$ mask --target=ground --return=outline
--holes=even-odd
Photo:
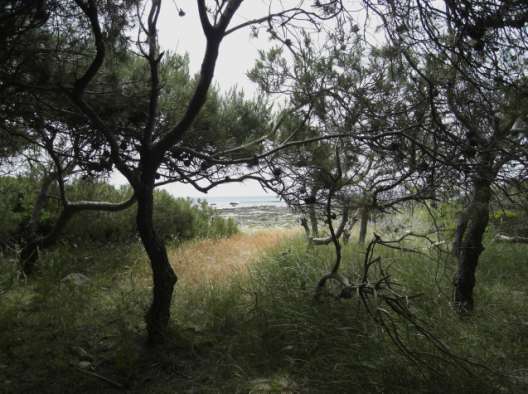
[[[238,234],[228,239],[198,240],[170,247],[170,257],[179,278],[174,297],[168,344],[159,348],[146,347],[143,315],[151,296],[151,280],[148,264],[140,244],[75,246],[64,245],[44,256],[38,276],[29,280],[16,275],[13,262],[1,260],[0,284],[0,392],[13,393],[254,393],[258,392],[361,393],[389,392],[394,393],[528,393],[528,320],[526,283],[528,279],[527,246],[498,243],[488,236],[479,271],[476,296],[477,308],[472,316],[461,318],[454,313],[450,305],[451,278],[455,268],[453,259],[444,254],[427,256],[428,248],[421,248],[421,254],[377,247],[376,251],[401,293],[421,296],[409,299],[410,310],[458,357],[456,362],[437,352],[422,334],[404,321],[395,320],[403,341],[420,357],[420,364],[413,363],[398,350],[388,336],[359,306],[358,299],[339,300],[329,297],[315,302],[313,287],[334,261],[332,247],[310,247],[296,229],[276,229]],[[364,247],[352,243],[343,249],[343,274],[355,279],[365,254]],[[465,359],[474,363],[469,374],[464,369]],[[63,280],[72,274],[80,281]]]
[[[0,330],[4,333],[0,341],[0,393],[39,392],[101,392],[98,390],[112,390],[113,386],[127,386],[126,380],[130,378],[125,370],[137,368],[138,354],[144,351],[142,313],[150,297],[151,281],[148,267],[139,244],[112,247],[107,246],[91,247],[65,246],[45,257],[42,262],[41,273],[35,278],[28,280],[9,272],[15,262],[11,260],[2,261],[4,275],[0,284]],[[170,259],[179,278],[176,294],[186,293],[191,288],[221,284],[230,277],[247,273],[247,267],[266,251],[278,246],[280,242],[294,235],[296,230],[257,230],[238,234],[226,239],[209,239],[192,241],[177,247],[169,248]]]

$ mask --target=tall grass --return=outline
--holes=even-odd
[[[453,354],[483,366],[472,367],[472,374],[437,360],[433,349],[423,336],[409,327],[400,327],[407,335],[403,339],[415,352],[428,352],[432,356],[423,358],[428,365],[415,365],[401,355],[383,330],[372,321],[360,307],[357,299],[339,301],[331,299],[316,303],[313,298],[316,281],[328,270],[333,258],[332,248],[308,248],[302,240],[294,240],[253,266],[249,279],[237,277],[223,286],[201,287],[187,293],[186,303],[178,305],[179,324],[187,325],[202,335],[212,337],[220,375],[229,373],[223,368],[237,372],[231,379],[215,378],[225,384],[224,390],[288,390],[305,392],[514,392],[526,387],[527,346],[526,331],[528,314],[521,304],[527,301],[526,293],[520,289],[514,293],[516,300],[511,299],[512,285],[528,278],[526,268],[518,269],[519,259],[527,249],[522,246],[504,256],[510,261],[503,268],[510,270],[497,282],[497,268],[489,269],[497,255],[503,256],[501,245],[491,245],[482,262],[483,268],[479,276],[478,309],[473,317],[461,320],[450,308],[450,290],[454,264],[447,256],[441,261],[392,250],[379,250],[386,263],[391,264],[394,277],[402,286],[401,292],[422,295],[412,302],[412,310],[431,331],[448,346]],[[353,277],[364,252],[361,247],[352,246],[345,249],[346,270]]]
[[[327,297],[315,302],[314,292],[317,281],[333,263],[333,250],[329,247],[309,247],[304,240],[287,233],[260,233],[256,235],[238,235],[225,240],[193,241],[170,251],[171,259],[180,278],[174,298],[171,328],[172,337],[166,347],[156,350],[144,348],[142,340],[144,332],[142,315],[150,298],[151,284],[148,265],[139,247],[86,249],[66,247],[45,257],[41,275],[31,283],[17,282],[3,293],[0,305],[0,329],[4,334],[0,340],[0,378],[5,392],[67,392],[71,387],[76,392],[114,392],[108,383],[79,370],[79,355],[71,349],[81,346],[91,357],[91,371],[127,386],[130,392],[141,393],[208,392],[212,393],[285,392],[335,393],[468,393],[525,392],[528,384],[528,312],[525,307],[528,300],[525,284],[528,279],[527,246],[489,243],[479,266],[476,310],[473,316],[460,319],[449,306],[454,261],[446,254],[441,260],[388,249],[377,249],[403,293],[422,295],[411,301],[412,311],[456,354],[485,365],[488,369],[473,367],[473,375],[432,358],[425,358],[434,371],[412,363],[398,352],[383,330],[366,316],[357,299],[339,300]],[[344,249],[343,272],[352,278],[359,273],[358,263],[363,260],[364,248],[350,244]],[[434,351],[422,335],[402,324],[403,338],[412,349],[434,355]],[[90,279],[89,284],[80,288],[62,283],[61,279],[70,272],[84,272]]]

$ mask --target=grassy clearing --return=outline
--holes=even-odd
[[[290,228],[280,230],[264,230],[255,232],[251,234],[241,233],[228,238],[201,240],[187,243],[170,253],[170,259],[176,272],[180,278],[180,284],[183,283],[187,286],[197,286],[212,282],[221,283],[238,273],[245,272],[250,264],[255,258],[271,248],[278,245],[281,241],[292,236],[298,231]]]
[[[48,256],[40,277],[28,284],[3,279],[4,292],[0,303],[0,330],[4,333],[0,342],[0,382],[5,392],[121,392],[104,381],[86,373],[96,373],[125,385],[128,392],[143,393],[312,392],[469,393],[528,392],[528,312],[525,307],[528,300],[525,284],[528,279],[527,248],[521,245],[490,244],[483,256],[478,278],[477,311],[471,318],[459,319],[449,308],[450,286],[454,263],[447,257],[440,262],[399,251],[378,249],[392,274],[409,294],[423,294],[412,303],[413,310],[455,353],[484,364],[496,373],[477,368],[472,377],[456,367],[428,358],[436,373],[411,363],[400,355],[382,330],[366,317],[355,299],[338,301],[328,298],[316,303],[313,298],[314,285],[332,262],[332,248],[309,248],[301,238],[291,238],[291,233],[239,235],[226,240],[192,242],[170,253],[180,278],[174,300],[171,341],[162,349],[148,350],[143,345],[144,328],[141,315],[150,297],[149,272],[140,248],[135,246],[113,250],[64,250]],[[344,249],[344,272],[354,278],[364,254],[363,248],[352,245]],[[407,344],[415,350],[435,354],[422,336],[403,324],[401,328]],[[88,285],[78,288],[61,284],[61,280],[68,272],[83,272],[91,279]],[[89,361],[90,367],[82,373],[78,368],[81,361]]]

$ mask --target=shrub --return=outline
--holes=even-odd
[[[526,213],[519,210],[509,209],[504,209],[502,210],[498,210],[492,213],[491,218],[491,223],[496,231],[499,232],[505,233],[509,235],[528,236],[528,218],[526,215]]]
[[[195,205],[190,198],[175,198],[166,191],[157,189],[154,194],[154,221],[159,235],[165,241],[179,242],[199,237],[221,237],[228,236],[238,231],[236,225],[216,216],[213,208],[209,207],[204,200]],[[77,242],[88,239],[93,242],[125,242],[134,239],[136,235],[136,209],[134,205],[127,209],[119,212],[83,212],[72,218],[65,231],[67,239]],[[129,187],[122,187],[118,189],[105,183],[94,183],[88,184],[80,182],[71,187],[76,188],[77,199],[91,199],[117,202],[125,200],[131,193]]]
[[[8,246],[12,246],[20,240],[24,233],[25,227],[31,216],[33,205],[34,196],[38,192],[37,187],[38,182],[29,177],[21,177],[4,176],[0,178],[0,209],[0,249]],[[41,220],[40,231],[44,233],[51,225],[51,221],[52,213],[46,208],[41,214]]]
[[[205,201],[200,201],[196,205],[191,199],[175,198],[165,191],[159,190],[154,193],[154,221],[161,237],[166,241],[181,241],[199,237],[225,237],[235,233],[239,230],[232,219],[225,220],[216,216],[214,209],[208,206]],[[128,242],[136,238],[136,209],[134,205],[125,210],[117,212],[89,211],[79,213],[72,217],[64,230],[62,238],[73,243],[94,242],[106,243],[111,242]],[[20,241],[26,224],[30,217],[35,197],[38,192],[38,183],[28,177],[0,177],[0,188],[3,198],[0,202],[0,242],[14,244]],[[118,202],[126,200],[131,194],[130,187],[116,187],[98,180],[79,180],[67,185],[67,196],[72,201],[86,200]],[[48,232],[59,212],[59,205],[50,199],[41,213],[39,233],[44,234]],[[57,194],[52,188],[49,194]]]

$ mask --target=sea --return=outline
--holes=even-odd
[[[207,201],[208,205],[218,209],[237,208],[244,208],[265,206],[276,207],[286,207],[286,204],[281,200],[279,196],[273,195],[263,195],[259,196],[225,196],[221,197],[207,196],[196,198],[192,198],[193,201],[203,200]]]

